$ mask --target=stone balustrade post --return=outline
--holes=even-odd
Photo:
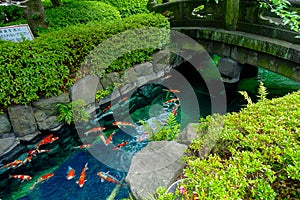
[[[228,30],[232,31],[236,30],[237,26],[237,24],[239,16],[239,4],[240,0],[225,0],[225,29]]]

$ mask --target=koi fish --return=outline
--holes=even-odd
[[[111,105],[109,105],[103,109],[102,112],[103,113],[104,113],[111,108]]]
[[[81,148],[79,149],[88,148],[92,146],[92,144],[91,144],[86,144],[84,145],[77,146],[72,148],[74,149],[78,149]]]
[[[52,137],[53,135],[52,134],[44,138],[41,142],[37,144],[36,149],[39,149],[40,146],[43,145],[47,144],[52,143],[57,140],[58,140],[59,137]]]
[[[75,171],[72,167],[68,166],[67,177],[66,175],[67,180],[70,180],[74,178],[75,176]]]
[[[22,174],[23,175],[9,175],[9,178],[20,179],[23,181],[26,180],[30,180],[33,178],[31,176]]]
[[[180,90],[172,89],[163,89],[163,91],[165,91],[173,93],[180,93]]]
[[[127,96],[123,98],[119,101],[123,102],[127,100],[128,98],[128,96]]]
[[[101,131],[105,130],[105,127],[101,126],[99,127],[93,128],[83,134],[87,136],[88,136],[89,133]]]
[[[112,148],[112,150],[116,150],[127,145],[129,142],[127,141],[124,142],[119,144]]]
[[[22,165],[23,163],[23,161],[21,160],[16,160],[14,161],[9,163],[1,167],[0,169],[8,168],[8,169],[12,168],[16,168]]]
[[[105,142],[106,146],[107,144],[108,146],[109,142],[110,144],[113,137],[116,132],[113,132],[107,139]]]
[[[25,163],[31,162],[31,161],[33,157],[34,156],[30,155],[26,157],[22,164],[27,164]]]
[[[124,185],[114,177],[107,172],[98,172],[97,175],[101,178],[101,182],[105,181],[104,180],[108,182],[114,183],[120,185]]]
[[[106,144],[106,140],[103,135],[104,134],[99,134],[100,139],[102,140],[104,144]]]
[[[112,123],[113,125],[120,126],[129,126],[136,127],[136,125],[132,123],[128,122],[123,122],[117,121],[119,122],[116,121]]]
[[[139,142],[146,140],[149,136],[149,134],[150,133],[146,132],[141,135],[142,136],[137,137],[136,141]]]
[[[54,176],[54,173],[48,173],[50,174],[46,174],[39,178],[30,188],[30,190],[34,189],[35,186],[40,183]]]
[[[163,102],[166,104],[169,103],[173,103],[179,101],[179,98],[174,98],[172,99],[171,99],[167,101]]]
[[[177,115],[177,111],[180,106],[180,104],[179,104],[175,105],[175,106],[172,110],[173,115],[176,116]]]
[[[43,150],[36,149],[28,151],[28,153],[26,154],[30,155],[35,156],[39,153],[51,152],[50,151],[52,150]]]
[[[78,181],[75,182],[80,186],[78,187],[83,187],[84,184],[86,180],[85,181],[86,175],[85,173],[88,168],[87,165],[89,164],[87,163],[86,162],[85,166],[82,171],[80,175],[80,177]]]

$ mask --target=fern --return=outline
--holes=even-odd
[[[258,94],[260,94],[256,96],[259,98],[259,101],[263,101],[267,100],[267,95],[268,93],[266,88],[263,83],[264,82],[260,82],[260,84],[258,90]]]
[[[247,102],[247,106],[248,105],[254,104],[253,103],[251,99],[246,91],[239,91],[239,92],[244,98]]]

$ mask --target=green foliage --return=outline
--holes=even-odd
[[[70,124],[73,122],[87,122],[90,117],[90,114],[86,111],[84,107],[85,103],[83,100],[79,100],[64,104],[60,104],[62,103],[57,104],[58,109],[59,111],[59,115],[58,120],[65,123]]]
[[[132,15],[145,13],[149,13],[148,9],[147,11],[147,6],[148,0],[99,0],[101,1],[112,5],[118,9],[120,13],[123,18]]]
[[[146,14],[142,14],[114,21],[107,21],[97,22],[87,25],[70,26],[65,29],[42,34],[33,41],[27,41],[16,43],[5,41],[0,41],[0,72],[1,76],[0,93],[0,108],[5,108],[10,105],[15,104],[27,104],[42,97],[48,97],[59,94],[63,91],[67,91],[68,87],[73,84],[76,73],[81,66],[81,64],[94,48],[102,42],[114,35],[129,29],[147,27],[170,27],[168,22],[162,15]],[[138,51],[134,51],[124,57],[119,58],[124,62],[126,67],[131,66],[137,61],[141,61],[145,54]],[[106,69],[109,71],[119,70],[117,66]],[[146,51],[148,57],[153,51]]]
[[[8,26],[8,24],[6,23],[13,22],[22,18],[23,12],[22,8],[14,6],[0,6],[0,27],[3,26]]]
[[[139,122],[141,123],[144,130],[144,131],[149,133],[149,140],[154,141],[158,141],[165,140],[170,141],[174,139],[176,137],[180,130],[180,125],[177,121],[175,116],[171,113],[170,113],[167,118],[165,126],[157,121],[153,121],[154,125],[155,123],[155,128],[151,127],[147,122],[141,121]]]
[[[258,94],[260,95],[257,95],[258,99],[258,101],[266,101],[267,99],[267,95],[268,93],[266,88],[263,83],[264,82],[260,82],[258,90]],[[248,104],[249,105],[253,104],[253,103],[250,97],[246,91],[239,91],[240,94],[244,97]]]
[[[218,116],[224,120],[224,127],[220,132],[218,140],[208,156],[204,157],[199,157],[203,148],[203,141],[205,137],[200,137],[194,140],[185,158],[187,166],[184,170],[184,175],[189,181],[183,184],[191,198],[194,193],[198,195],[199,199],[284,199],[285,197],[294,198],[299,197],[300,178],[299,174],[300,158],[300,128],[299,124],[300,114],[300,91],[281,98],[264,101],[260,101],[245,108],[239,113],[229,113],[224,116]],[[198,129],[202,136],[209,133],[209,128],[217,116],[212,117],[208,117],[200,123]]]
[[[86,1],[82,2],[78,2],[74,1],[74,2],[66,4],[60,7],[45,10],[48,22],[49,20],[49,27],[56,28],[60,28],[72,25],[81,24],[85,24],[92,21],[110,20],[119,19],[120,15],[118,10],[112,6],[101,2]]]

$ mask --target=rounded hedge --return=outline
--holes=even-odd
[[[105,3],[101,2],[93,1],[84,1],[80,2],[74,2],[63,5],[64,6],[48,9],[46,9],[47,20],[49,23],[49,27],[57,28],[69,26],[69,25],[84,24],[93,21],[112,20],[120,18],[120,14],[118,10],[114,7]]]

